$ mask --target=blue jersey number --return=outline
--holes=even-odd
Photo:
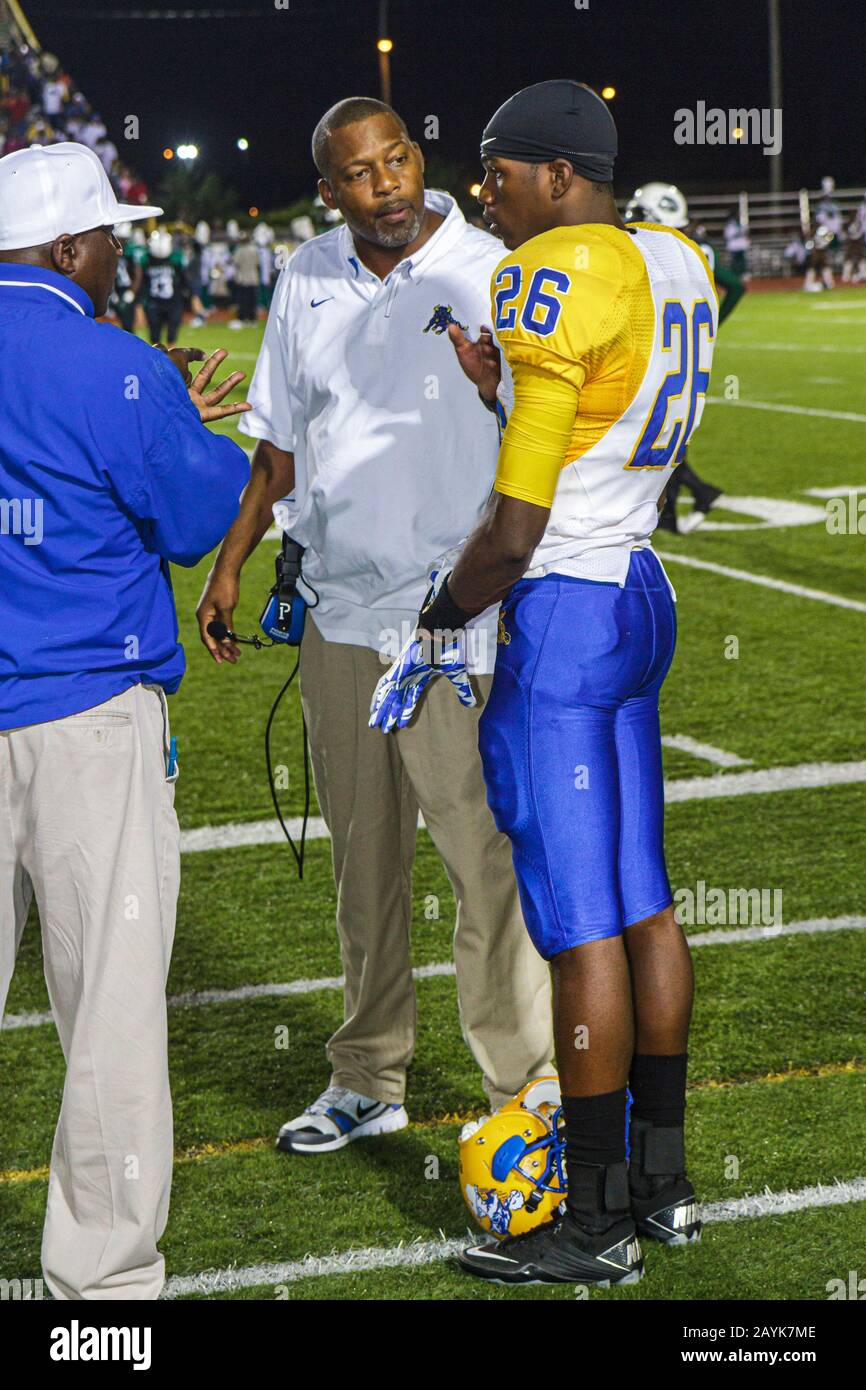
[[[710,375],[700,367],[701,329],[706,328],[708,341],[714,337],[712,315],[708,301],[702,300],[694,304],[690,316],[680,301],[665,302],[662,324],[662,352],[675,352],[676,365],[666,376],[658,392],[646,424],[632,456],[625,466],[629,468],[664,468],[672,461],[679,462],[694,426],[699,396],[706,395]],[[666,443],[656,442],[664,429],[671,405],[677,400],[670,435]]]
[[[554,331],[562,310],[562,298],[572,286],[569,274],[555,268],[541,267],[533,274],[520,315],[520,323],[523,329],[540,337],[549,337]],[[496,331],[513,329],[517,321],[517,305],[522,285],[522,268],[517,265],[503,267],[496,277],[494,300]]]
[[[517,314],[516,301],[519,295],[522,283],[522,268],[518,265],[511,265],[503,268],[498,274],[494,283],[497,288],[494,296],[495,326],[497,330],[511,329],[515,326]]]
[[[527,331],[543,337],[549,337],[554,331],[562,310],[562,298],[571,287],[571,280],[566,272],[546,267],[540,267],[533,276],[521,315],[521,326]],[[548,287],[553,287],[553,293],[547,292]]]

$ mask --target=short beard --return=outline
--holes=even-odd
[[[416,214],[409,226],[403,230],[390,230],[386,227],[377,228],[376,244],[388,250],[407,245],[416,239],[421,230],[424,216],[423,212]]]

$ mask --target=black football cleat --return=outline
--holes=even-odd
[[[566,1213],[530,1232],[481,1245],[468,1247],[457,1257],[461,1268],[479,1277],[505,1284],[585,1284],[604,1288],[635,1283],[644,1276],[644,1262],[633,1222],[627,1219],[600,1236],[588,1234]]]
[[[700,1241],[702,1227],[700,1208],[693,1186],[685,1175],[684,1131],[677,1127],[654,1127],[643,1120],[632,1117],[630,1131],[631,1153],[629,1169],[631,1208],[639,1235],[672,1246],[682,1246]]]
[[[695,503],[692,511],[685,516],[680,523],[680,530],[682,534],[690,534],[702,526],[710,509],[723,494],[721,490],[710,485],[702,484],[700,488],[695,490]]]
[[[699,1205],[691,1183],[684,1179],[646,1199],[632,1197],[632,1206],[637,1231],[643,1237],[656,1240],[670,1246],[682,1246],[698,1242],[701,1238],[702,1224]]]

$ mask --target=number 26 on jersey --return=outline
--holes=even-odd
[[[540,267],[532,275],[519,317],[521,328],[542,338],[549,337],[554,332],[563,307],[562,298],[571,288],[571,277],[564,271],[550,267]],[[523,284],[523,267],[515,264],[503,268],[496,277],[494,299],[496,331],[514,329],[518,321],[518,304]]]
[[[697,300],[688,312],[681,301],[665,301],[661,330],[661,349],[664,354],[671,353],[672,370],[667,373],[660,386],[640,437],[630,458],[624,466],[631,469],[664,468],[671,462],[680,462],[688,440],[697,422],[699,399],[706,395],[710,374],[700,366],[702,341],[711,341],[714,336],[712,313],[707,300]],[[706,335],[702,340],[702,329]]]

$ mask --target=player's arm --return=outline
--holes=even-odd
[[[463,706],[474,707],[476,698],[467,673],[464,644],[454,637],[470,620],[501,599],[528,568],[535,549],[545,530],[561,467],[568,456],[578,396],[576,388],[565,381],[531,368],[514,370],[514,404],[501,446],[493,496],[452,572],[430,591],[419,615],[416,632],[378,683],[371,702],[370,725],[385,733],[408,726],[426,687],[434,676],[445,676],[452,684]]]
[[[514,404],[500,452],[493,495],[482,519],[470,537],[446,585],[456,606],[473,616],[499,601],[525,572],[546,527],[559,476],[568,453],[579,397],[572,383],[524,364],[514,366]]]
[[[746,286],[743,280],[728,268],[720,265],[715,268],[715,277],[717,289],[721,287],[724,291],[724,295],[721,299],[719,313],[719,326],[733,310],[746,291]]]
[[[421,631],[428,631],[425,620],[446,630],[455,629],[504,597],[511,585],[524,575],[546,527],[562,467],[567,460],[590,349],[601,341],[602,328],[623,282],[618,252],[585,230],[580,233],[587,268],[578,270],[573,235],[565,231],[559,244],[555,240],[523,259],[518,250],[511,265],[494,273],[491,296],[496,307],[499,279],[515,266],[523,269],[523,294],[510,313],[510,322],[497,325],[497,333],[513,376],[514,402],[500,450],[493,498],[452,571],[436,596],[429,614],[421,613]],[[542,276],[548,319],[526,322],[521,310],[535,276]],[[545,257],[541,265],[532,257]]]

